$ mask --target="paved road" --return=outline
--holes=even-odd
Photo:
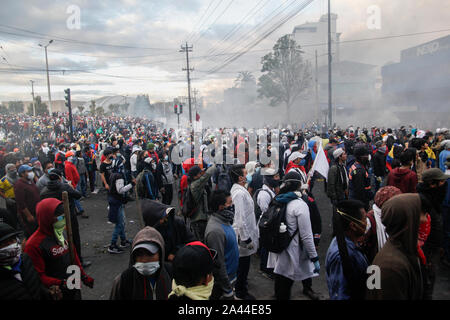
[[[81,202],[91,218],[87,219],[79,219],[82,244],[82,256],[87,260],[92,261],[92,266],[85,271],[95,279],[95,287],[91,289],[82,286],[83,299],[96,300],[103,300],[109,298],[112,282],[115,277],[128,267],[129,261],[129,250],[119,255],[110,255],[105,246],[109,244],[114,225],[107,223],[107,207],[106,194],[101,192]],[[319,253],[321,268],[320,275],[313,279],[313,289],[321,295],[323,299],[328,299],[328,293],[325,274],[325,260],[326,252],[331,241],[331,207],[327,198],[323,191],[323,182],[318,181],[315,186],[313,192],[316,197],[322,217],[323,231],[319,248]],[[249,290],[258,300],[263,299],[272,300],[274,291],[274,282],[266,278],[259,273],[259,258],[255,255],[252,259],[251,269],[249,275]],[[450,270],[438,267],[435,289],[435,299],[443,299],[450,300]],[[126,234],[131,240],[141,228],[137,211],[136,200],[127,204],[125,209],[126,221]],[[307,300],[302,291],[302,283],[294,283],[292,291],[292,300]]]

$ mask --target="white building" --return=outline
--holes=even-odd
[[[328,39],[328,15],[326,14],[321,16],[320,20],[317,22],[307,22],[294,28],[292,35],[294,39],[304,52],[304,58],[310,61],[313,67],[315,64],[315,52],[317,49],[318,61],[318,67],[328,64],[328,45],[327,47]],[[333,62],[339,62],[339,40],[341,33],[336,33],[336,21],[338,17],[337,14],[331,13],[331,45]]]

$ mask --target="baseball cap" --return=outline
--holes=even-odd
[[[334,160],[335,159],[336,159],[340,157],[344,152],[345,151],[341,148],[337,148],[333,153]]]
[[[145,243],[140,243],[135,246],[132,251],[133,252],[138,249],[141,248],[145,249],[151,253],[153,255],[159,252],[159,246],[156,244],[152,242],[143,242]]]
[[[299,152],[295,151],[297,152],[293,152],[289,157],[288,161],[290,162],[295,160],[299,158],[303,159],[304,157],[305,159],[306,154]]]
[[[1,222],[0,223],[0,242],[1,242],[8,239],[18,235],[21,233],[18,231],[17,231],[9,225],[5,223]]]
[[[432,168],[425,170],[422,174],[422,180],[425,181],[442,180],[446,180],[450,178],[450,175],[448,175],[441,171],[440,169],[436,168]]]
[[[21,165],[18,170],[18,174],[20,174],[26,171],[32,171],[33,169],[33,168],[27,165]]]
[[[207,247],[206,245],[199,241],[195,241],[185,245],[185,246],[178,250],[174,259],[173,262],[174,275],[179,274],[184,274],[193,272],[198,273],[206,274],[211,273],[214,267],[214,261],[217,255],[216,251]]]

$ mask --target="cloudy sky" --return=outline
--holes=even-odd
[[[2,0],[0,16],[0,101],[31,100],[31,80],[35,81],[35,92],[47,101],[47,88],[44,50],[39,44],[45,45],[52,38],[48,51],[52,99],[63,99],[63,88],[71,87],[73,99],[88,100],[106,95],[125,95],[148,94],[151,101],[172,99],[177,96],[187,95],[186,73],[181,69],[186,67],[185,54],[180,52],[180,46],[186,42],[194,47],[191,55],[192,86],[210,101],[222,100],[223,89],[231,86],[238,71],[248,70],[259,76],[261,57],[268,52],[279,37],[291,32],[296,25],[316,21],[327,12],[327,0],[281,0],[78,0],[60,1],[40,0]],[[450,2],[437,0],[332,0],[332,11],[338,14],[337,30],[342,33],[341,41],[368,39],[396,35],[404,35],[396,38],[341,43],[341,60],[351,60],[380,66],[386,63],[400,60],[400,50],[450,34]],[[366,9],[374,5],[380,9],[380,29],[369,29],[366,23],[371,15]],[[74,15],[79,8],[80,29],[72,28],[77,21]],[[235,60],[236,55],[250,50]],[[410,34],[431,32],[419,35]]]

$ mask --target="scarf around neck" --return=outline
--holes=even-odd
[[[186,288],[185,286],[179,285],[176,284],[175,280],[172,281],[172,291],[169,295],[169,297],[173,295],[180,296],[185,296],[193,300],[208,300],[211,295],[214,283],[214,279],[213,279],[207,284],[209,285],[201,285],[193,287]]]

